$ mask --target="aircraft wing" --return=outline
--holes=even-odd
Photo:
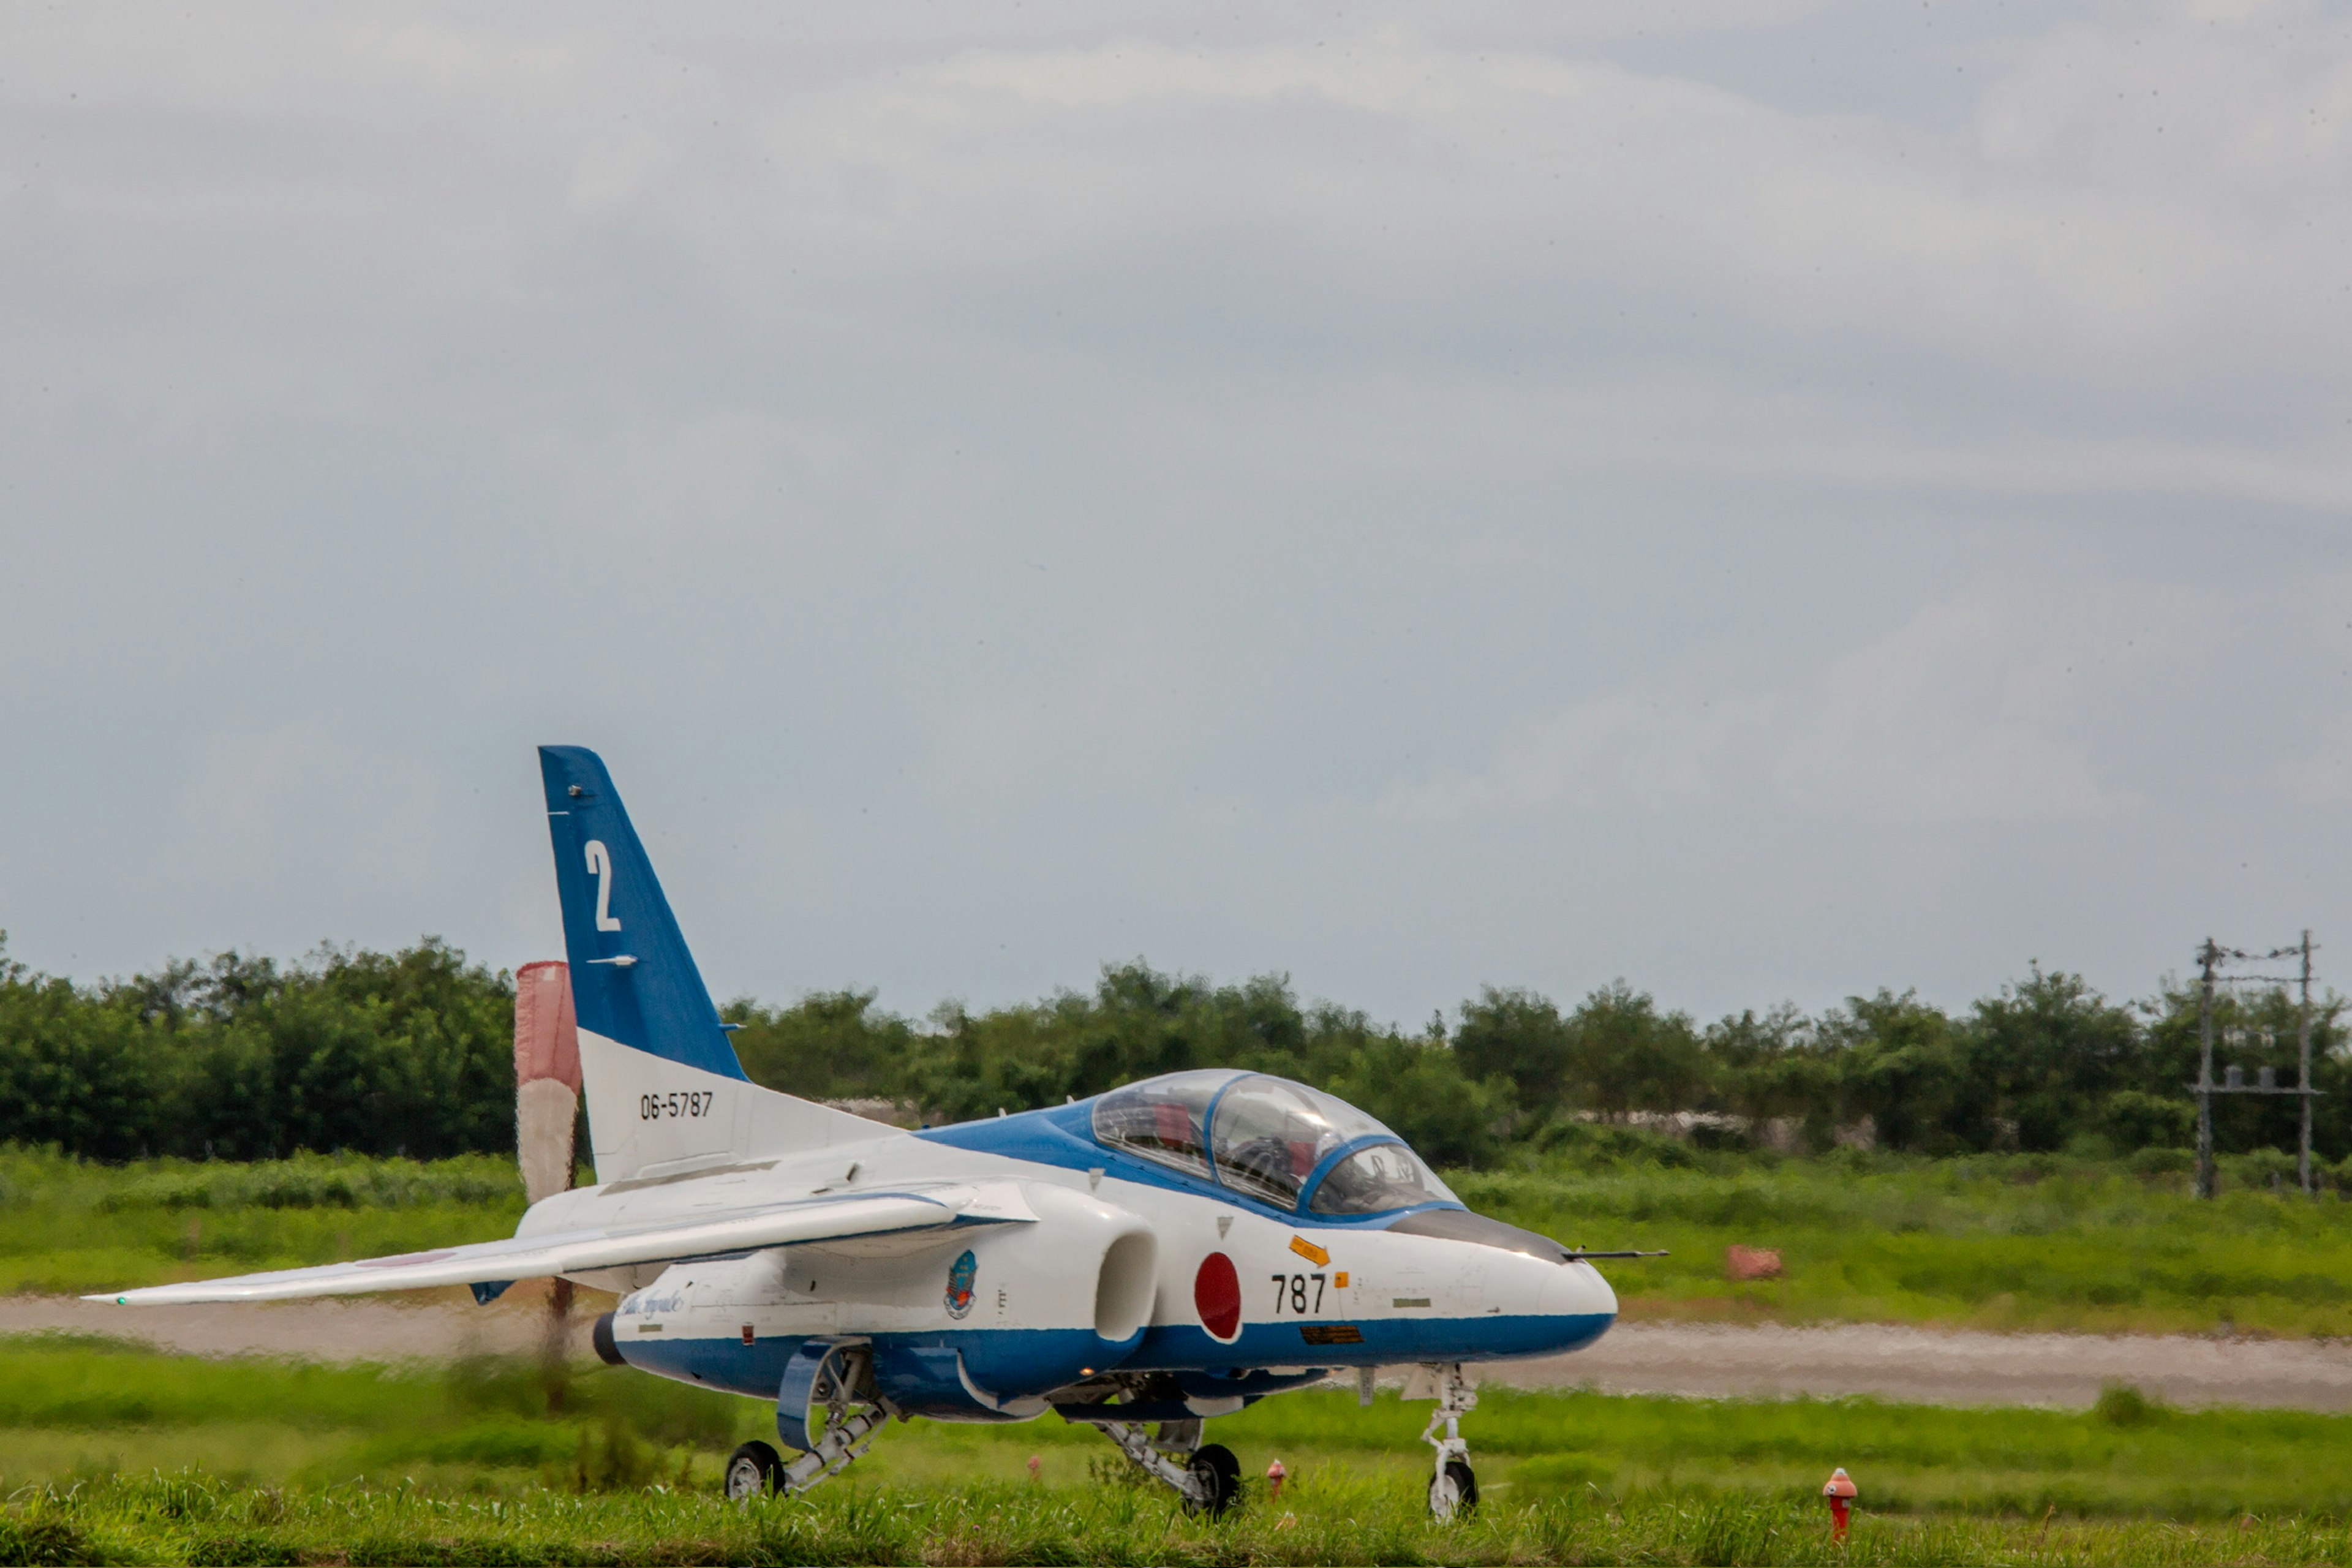
[[[887,1192],[819,1198],[646,1225],[572,1229],[392,1257],[147,1288],[84,1298],[130,1306],[260,1301],[467,1284],[484,1284],[614,1267],[728,1255],[787,1244],[840,1240],[952,1226],[958,1223],[1034,1220],[1024,1204],[1007,1205],[988,1190],[957,1186],[931,1192]]]

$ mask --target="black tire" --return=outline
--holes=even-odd
[[[1478,1506],[1479,1495],[1475,1472],[1467,1463],[1458,1460],[1448,1460],[1444,1467],[1444,1479],[1452,1483],[1455,1499],[1453,1518],[1466,1518],[1475,1513]],[[1433,1480],[1431,1490],[1431,1507],[1433,1514],[1441,1513],[1439,1493],[1440,1482]]]
[[[617,1366],[626,1364],[617,1349],[614,1329],[614,1314],[608,1312],[601,1315],[594,1320],[592,1329],[592,1345],[598,1358],[606,1364]]]
[[[1219,1519],[1230,1511],[1240,1500],[1240,1464],[1230,1449],[1222,1445],[1209,1444],[1194,1451],[1188,1468],[1205,1483],[1207,1500],[1196,1503],[1187,1499],[1187,1511]]]
[[[783,1465],[778,1451],[766,1442],[754,1440],[741,1445],[731,1453],[722,1472],[722,1494],[730,1500],[746,1500],[758,1496],[777,1491],[782,1486]]]

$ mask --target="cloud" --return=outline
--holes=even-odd
[[[2136,791],[2099,778],[2088,718],[2107,689],[2162,651],[2162,633],[2126,651],[2124,628],[2158,627],[2184,607],[2178,594],[2062,593],[1988,582],[1922,606],[1891,632],[1831,658],[1792,685],[1760,689],[1732,678],[1704,684],[1690,678],[1592,699],[1559,712],[1513,721],[1479,773],[1447,773],[1390,791],[1382,809],[1406,817],[1634,809],[1666,816],[1768,802],[1800,811],[1898,822],[2015,822],[2101,817],[2134,808]]]
[[[1529,37],[1496,39],[1375,20],[1275,38],[1228,26],[1181,40],[1143,31],[1082,43],[839,47],[832,71],[811,72],[805,32],[710,23],[671,36],[571,14],[372,24],[289,14],[187,33],[157,20],[113,55],[90,53],[72,19],[15,22],[18,145],[49,151],[12,204],[70,217],[80,264],[161,280],[207,260],[235,289],[232,247],[266,241],[281,259],[242,285],[248,309],[334,306],[375,316],[524,304],[559,278],[563,249],[627,237],[684,258],[756,317],[805,307],[814,290],[963,279],[986,290],[1037,267],[1131,266],[1200,246],[1291,258],[1255,275],[1213,266],[1217,290],[1339,291],[1471,321],[1497,309],[1541,331],[1574,330],[1659,289],[1686,292],[1744,330],[1856,331],[1969,361],[2110,384],[2189,354],[2236,374],[2256,360],[2316,373],[2333,355],[2310,333],[2308,307],[2338,298],[2335,267],[2352,221],[2304,194],[2345,174],[2352,63],[2315,21],[2134,13],[2059,25],[1975,63],[1985,79],[1971,122],[1950,132],[1775,103]],[[233,163],[139,157],[133,114],[248,151]],[[1214,295],[1179,289],[1181,312],[1217,310]]]
[[[902,1005],[1034,994],[1131,952],[1225,969],[1300,964],[1301,984],[1419,1018],[1496,970],[1591,954],[1693,1005],[1940,975],[1962,988],[2013,973],[2018,941],[2128,992],[2175,937],[2235,910],[2326,925],[2341,825],[2347,540],[2350,40],[2301,5],[2026,10],[1813,4],[1106,12],[1036,2],[950,12],[402,8],[0,12],[0,758],[17,831],[0,849],[16,951],[117,970],[251,934],[399,941],[437,929],[496,959],[541,956],[551,937],[528,747],[552,737],[603,746],[646,818],[714,980],[772,995],[857,977]],[[1790,890],[1869,974],[1813,971],[1780,913]]]
[[[422,761],[399,750],[371,745],[322,719],[217,734],[206,742],[177,791],[176,852],[153,871],[207,903],[226,903],[247,889],[277,889],[298,877],[313,879],[334,894],[327,904],[368,902],[386,892],[411,892],[439,881],[446,798],[442,782]]]
[[[1853,808],[1895,820],[2000,820],[2100,816],[2124,805],[2124,797],[2096,781],[2079,728],[2083,685],[2069,679],[2074,661],[2087,652],[2081,622],[2049,618],[2050,605],[1980,590],[1925,606],[1893,634],[1835,661],[1794,704],[1768,765],[1783,799],[1807,808]]]

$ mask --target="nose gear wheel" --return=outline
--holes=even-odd
[[[1440,1521],[1468,1516],[1475,1512],[1478,1502],[1478,1489],[1474,1471],[1468,1464],[1458,1459],[1444,1462],[1441,1473],[1431,1482],[1430,1501],[1433,1515]]]

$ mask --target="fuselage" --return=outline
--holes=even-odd
[[[961,1184],[995,1192],[952,1231],[803,1245],[593,1277],[586,1281],[626,1292],[609,1326],[611,1352],[631,1365],[685,1381],[773,1399],[790,1360],[813,1340],[871,1344],[877,1384],[904,1410],[954,1420],[1022,1419],[1044,1412],[1050,1396],[1108,1373],[1157,1373],[1187,1415],[1213,1415],[1338,1367],[1525,1357],[1572,1350],[1593,1342],[1614,1321],[1614,1292],[1591,1264],[1519,1249],[1515,1232],[1446,1201],[1356,1216],[1298,1212],[1098,1141],[1088,1101],[777,1158],[738,1159],[562,1194],[533,1207],[519,1235],[596,1225],[641,1225],[807,1198]],[[1475,1240],[1427,1231],[1489,1231]]]

